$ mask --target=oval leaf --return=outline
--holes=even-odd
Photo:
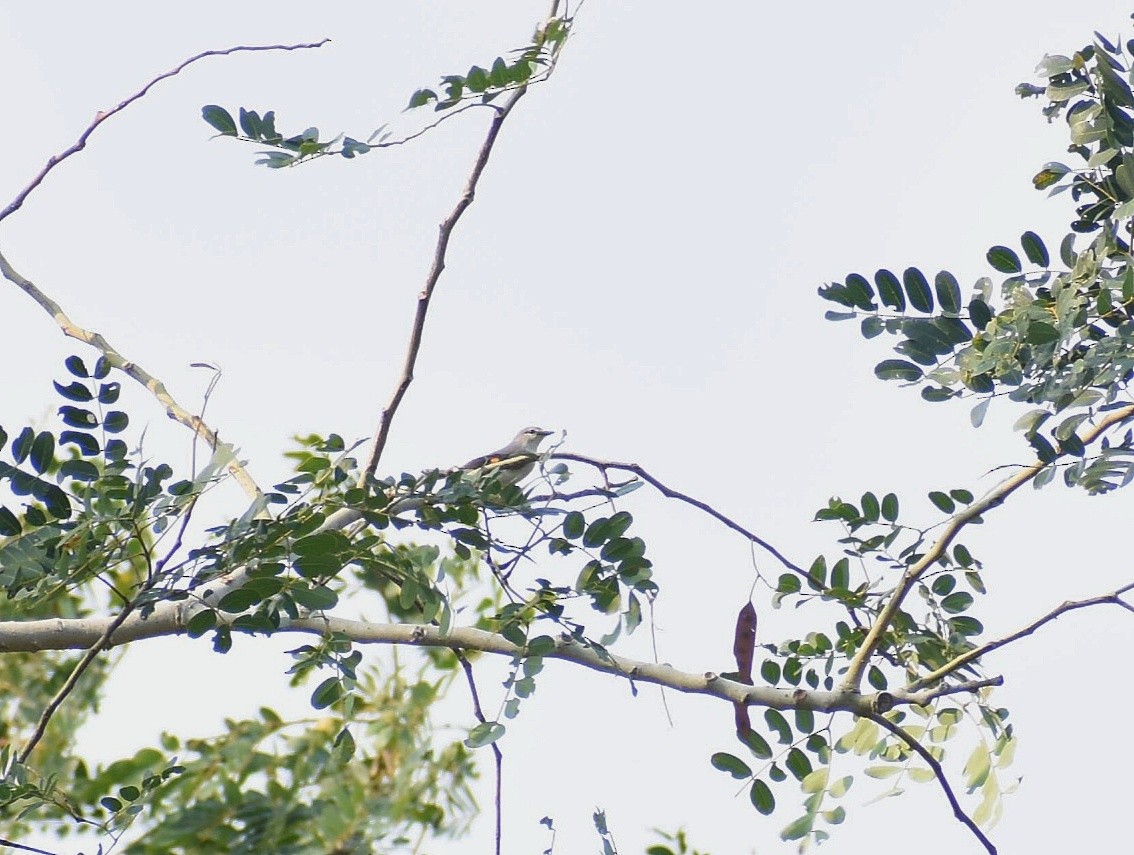
[[[1049,265],[1050,257],[1048,251],[1041,238],[1034,231],[1027,231],[1021,235],[1021,242],[1025,255],[1032,263],[1045,268]]]
[[[751,777],[752,771],[750,767],[741,759],[725,752],[715,752],[711,758],[711,764],[716,768],[722,771],[728,772],[734,779],[741,779]]]
[[[903,282],[911,305],[919,311],[926,313],[933,312],[933,296],[926,278],[918,269],[910,267],[903,273]]]
[[[935,278],[935,288],[939,304],[944,312],[959,313],[962,306],[961,292],[955,277],[949,271],[939,271]]]
[[[875,375],[881,380],[897,380],[914,382],[922,378],[923,373],[919,367],[908,361],[896,359],[889,359],[881,361],[875,368]]]
[[[986,257],[991,266],[999,272],[1008,273],[1019,273],[1023,269],[1019,257],[1013,249],[998,244],[987,251]]]

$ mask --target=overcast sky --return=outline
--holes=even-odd
[[[966,289],[987,270],[984,251],[1033,228],[1056,246],[1070,218],[1068,196],[1046,201],[1028,179],[1066,149],[1065,129],[1013,94],[1045,52],[1069,53],[1088,42],[1094,29],[1129,38],[1127,11],[1102,0],[851,4],[589,2],[554,79],[525,97],[505,127],[474,204],[453,239],[416,374],[382,461],[386,474],[454,464],[501,444],[526,423],[566,430],[569,451],[636,462],[746,523],[801,564],[837,551],[838,528],[808,522],[829,496],[894,491],[932,522],[928,490],[991,487],[993,467],[1029,459],[1006,405],[974,431],[965,405],[934,405],[871,374],[888,347],[824,320],[818,285],[879,267],[953,270]],[[526,43],[543,2],[328,4],[197,3],[7,4],[0,13],[0,102],[5,123],[0,204],[91,121],[153,76],[205,48],[333,39],[319,51],[242,55],[199,63],[99,129],[85,152],[61,166],[0,229],[0,250],[74,317],[165,381],[185,407],[196,408],[209,377],[189,363],[213,361],[225,370],[208,417],[266,485],[286,477],[289,436],[310,431],[368,437],[394,382],[437,229],[465,178],[487,117],[469,114],[406,147],[279,172],[252,166],[256,148],[214,139],[198,115],[204,103],[274,110],[284,133],[314,126],[363,138],[382,123],[414,127],[400,111],[413,90]],[[623,682],[551,666],[504,740],[506,852],[539,852],[547,843],[539,817],[555,817],[558,854],[598,850],[589,814],[605,807],[622,853],[641,852],[651,826],[687,826],[694,844],[715,854],[790,851],[777,837],[798,803],[785,788],[782,813],[763,819],[707,757],[734,744],[731,709],[704,699],[671,698],[672,729],[654,690],[633,698]],[[1132,701],[1124,680],[1134,627],[1127,612],[1096,610],[1068,617],[986,663],[1008,678],[997,699],[1011,709],[1021,744],[1011,773],[1025,777],[993,836],[1003,852],[1112,850],[1109,817],[1128,809],[1127,754],[1105,747],[1125,731],[1107,715]],[[1103,539],[1129,530],[1128,494],[1093,500],[1055,486],[1017,496],[965,541],[985,563],[990,595],[976,607],[991,637],[1014,629],[1065,599],[1106,592],[1130,576]],[[215,733],[223,716],[251,714],[262,702],[301,712],[307,699],[282,693],[289,640],[238,639],[229,657],[177,638],[132,649],[84,746],[106,760],[136,749],[165,729]],[[660,658],[693,671],[729,669],[731,621],[751,590],[753,568],[746,544],[700,516],[638,492],[631,503],[656,561]],[[869,806],[877,784],[859,775],[831,851],[976,852],[933,784]],[[6,368],[0,422],[10,430],[54,411],[50,382],[77,344],[64,341],[43,311],[12,287],[0,288],[0,355]],[[150,452],[186,462],[190,438],[142,393],[127,399]],[[761,642],[806,633],[807,612],[772,613],[760,592]],[[436,851],[488,851],[489,816],[469,841]],[[460,692],[443,713],[460,728],[472,718]],[[235,488],[210,509],[217,516],[242,510]],[[645,637],[624,652],[648,656]],[[481,692],[496,688],[486,667]]]

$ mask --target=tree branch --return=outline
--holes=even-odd
[[[940,764],[931,753],[901,727],[882,716],[871,714],[869,718],[898,737],[927,763],[941,786],[956,818],[971,831],[990,855],[996,855],[997,851],[995,846],[961,807]]]
[[[235,46],[227,49],[209,50],[188,58],[172,69],[153,78],[140,89],[111,109],[99,112],[74,143],[63,151],[50,157],[44,166],[4,209],[0,210],[0,222],[20,209],[28,197],[45,179],[49,173],[63,161],[84,149],[90,137],[102,123],[142,98],[158,83],[178,74],[188,66],[208,57],[227,55],[240,52],[275,51],[288,51],[319,48],[331,40],[326,38],[318,42],[287,45]]]
[[[933,690],[912,694],[899,690],[867,694],[841,689],[830,691],[753,686],[729,680],[712,671],[687,672],[668,665],[617,656],[596,645],[582,644],[566,633],[555,638],[555,649],[545,657],[563,660],[600,672],[642,683],[651,683],[686,693],[714,696],[730,703],[788,709],[808,709],[819,712],[847,711],[860,716],[881,713],[900,705],[925,702],[945,692]],[[386,624],[317,615],[282,621],[279,631],[323,635],[330,632],[340,633],[359,644],[395,644],[477,651],[510,657],[523,656],[525,650],[498,634],[471,627],[458,627],[443,635],[437,626],[390,623]],[[99,642],[111,622],[106,618],[54,619],[0,622],[0,653],[89,648]],[[156,609],[145,618],[133,613],[112,630],[106,648],[152,638],[185,633],[184,615],[175,610]],[[989,683],[979,681],[973,690]]]
[[[414,370],[421,345],[430,302],[446,263],[446,255],[452,232],[464,213],[474,200],[476,187],[485,168],[501,128],[511,111],[528,89],[524,86],[517,90],[498,108],[486,134],[471,172],[456,206],[441,223],[432,263],[425,285],[418,295],[417,305],[400,377],[386,406],[382,411],[371,450],[359,479],[359,486],[365,485],[373,477],[387,441],[393,418],[414,377]]]
[[[496,739],[491,743],[495,764],[495,855],[501,855],[502,831],[502,752]],[[478,721],[483,724],[487,723],[480,701],[471,663],[462,650],[454,650],[455,654],[462,666],[469,686],[474,709],[474,713]]]
[[[431,298],[446,264],[447,247],[454,229],[464,213],[474,200],[476,188],[491,154],[502,125],[519,100],[525,95],[532,81],[528,81],[517,88],[496,110],[463,191],[455,207],[440,225],[432,264],[424,286],[419,294],[413,323],[400,377],[386,406],[381,413],[370,453],[360,475],[358,483],[363,487],[373,477],[387,442],[393,418],[414,377],[414,371],[423,336],[425,323]],[[557,17],[560,0],[552,0],[546,23]],[[552,73],[558,54],[553,54],[547,69],[540,79],[545,80]]]
[[[1121,599],[1122,595],[1134,589],[1134,583],[1130,583],[1110,593],[1076,601],[1066,601],[1049,612],[1016,632],[967,651],[936,670],[912,682],[907,688],[912,691],[936,682],[970,662],[979,658],[992,651],[1033,633],[1041,627],[1067,613],[1076,610],[1102,604],[1114,604],[1133,612],[1134,606]]]
[[[550,455],[552,459],[570,460],[590,465],[605,473],[609,470],[629,472],[652,486],[665,497],[675,499],[691,506],[707,514],[769,553],[786,568],[803,577],[807,577],[806,571],[792,562],[768,542],[705,502],[668,486],[637,464],[602,460],[572,453],[557,452]]]
[[[976,502],[949,518],[941,535],[922,557],[907,569],[875,620],[850,664],[843,680],[843,687],[848,690],[857,690],[867,665],[880,643],[906,596],[922,575],[939,560],[961,530],[975,519],[1001,504],[1016,490],[1033,479],[1050,464],[1067,453],[1060,450],[1052,460],[1046,463],[1039,460],[1005,480]],[[1134,404],[1113,411],[1080,436],[1083,446],[1092,443],[1110,428],[1134,418]]]
[[[23,291],[51,316],[64,334],[99,350],[112,365],[147,389],[165,409],[167,416],[190,428],[216,451],[220,445],[218,435],[202,419],[180,406],[169,393],[164,384],[139,365],[128,360],[110,344],[104,336],[76,325],[59,305],[13,268],[4,255],[0,252],[0,274]],[[263,494],[243,465],[233,457],[226,464],[226,468],[253,502],[263,502]]]

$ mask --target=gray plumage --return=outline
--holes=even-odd
[[[524,479],[533,469],[537,458],[539,444],[552,432],[535,426],[525,428],[516,435],[511,442],[495,452],[475,458],[464,465],[462,469],[478,476],[493,477],[503,486],[513,485]]]

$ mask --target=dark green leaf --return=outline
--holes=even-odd
[[[933,311],[933,296],[926,278],[918,269],[910,267],[903,273],[903,282],[911,305],[916,309],[924,313],[929,313]]]
[[[776,590],[781,593],[795,593],[800,591],[802,586],[801,580],[797,575],[790,573],[783,573],[779,578]]]
[[[110,433],[119,433],[127,427],[129,422],[129,418],[125,412],[115,410],[111,410],[106,415],[103,422],[103,426],[106,431]]]
[[[775,809],[775,799],[768,785],[762,780],[756,779],[753,783],[750,789],[750,799],[753,805],[759,813],[766,816],[772,814]]]
[[[222,135],[237,136],[237,128],[232,116],[226,109],[217,105],[206,105],[202,110],[202,118]],[[76,376],[86,376],[84,373]]]
[[[890,522],[895,522],[898,516],[899,510],[899,501],[897,496],[893,493],[889,493],[884,496],[881,505],[881,511],[883,518]]]
[[[888,682],[883,671],[875,665],[871,665],[867,672],[867,681],[872,687],[879,691],[885,691],[888,685]]]
[[[907,360],[887,359],[877,364],[875,368],[875,375],[881,380],[898,380],[912,382],[919,380],[923,375],[922,369]]]
[[[324,586],[319,586],[312,588],[297,587],[290,588],[290,595],[301,605],[308,609],[315,611],[333,608],[338,602],[337,593]]]
[[[260,117],[256,111],[249,111],[242,107],[239,111],[239,121],[241,129],[247,137],[258,140],[260,137]]]
[[[779,681],[781,674],[781,669],[778,663],[773,660],[765,660],[760,667],[761,676],[765,681],[771,685],[776,685]]]
[[[963,591],[959,591],[951,594],[941,601],[941,605],[944,610],[950,613],[956,614],[967,610],[972,604],[974,600],[972,595]]]
[[[986,257],[991,266],[998,271],[1005,273],[1019,273],[1023,269],[1019,258],[1015,251],[1006,246],[998,245],[988,249]]]
[[[796,779],[802,781],[812,770],[811,763],[806,754],[798,748],[792,747],[788,753],[785,763],[788,769]]]
[[[17,517],[6,507],[0,505],[0,536],[12,537],[20,534],[22,527]]]
[[[84,402],[92,400],[93,396],[91,392],[87,386],[79,381],[75,381],[65,386],[53,381],[53,384],[58,394],[65,399],[77,402]]]
[[[991,309],[985,301],[979,298],[974,298],[970,303],[968,307],[969,319],[978,330],[982,330],[986,327],[993,317]]]
[[[108,405],[116,403],[119,397],[121,386],[120,382],[112,382],[100,384],[98,395],[98,400],[101,404]]]
[[[35,432],[29,427],[25,427],[16,438],[12,441],[11,452],[13,459],[16,464],[22,463],[32,451],[32,447],[36,437]]]
[[[78,355],[73,355],[65,358],[65,366],[70,373],[80,378],[88,378],[90,375],[82,359]]]
[[[790,744],[792,741],[792,732],[788,723],[782,714],[778,710],[771,708],[765,709],[764,718],[770,729],[776,732],[778,740],[781,744]]]
[[[751,777],[752,771],[750,767],[744,761],[737,757],[725,752],[715,752],[711,758],[711,763],[716,769],[727,772],[735,779],[742,779]]]
[[[954,500],[944,493],[939,491],[933,491],[928,494],[928,497],[935,506],[944,513],[951,514],[955,511],[956,506]]]
[[[814,714],[813,711],[806,709],[797,709],[795,712],[795,721],[797,733],[808,734],[813,732],[815,728]]]
[[[59,474],[61,478],[69,478],[77,481],[88,482],[96,481],[99,477],[99,471],[97,467],[89,461],[77,459],[72,459],[63,462],[60,467]]]
[[[323,709],[330,706],[343,697],[344,691],[339,677],[329,677],[317,686],[312,694],[310,702],[314,709]]]
[[[1048,251],[1041,238],[1034,231],[1026,231],[1021,236],[1021,243],[1026,256],[1033,264],[1042,267],[1048,267],[1050,259]]]
[[[189,637],[194,638],[198,638],[213,628],[217,623],[217,614],[215,610],[211,609],[205,609],[194,614],[189,620],[186,625],[186,632]]]
[[[1026,340],[1030,343],[1039,345],[1046,344],[1057,341],[1061,338],[1059,331],[1053,326],[1044,322],[1033,322],[1028,325]]]
[[[867,311],[872,311],[877,308],[873,300],[874,294],[873,288],[865,278],[858,274],[850,274],[845,281],[846,293],[855,307]]]
[[[51,466],[54,461],[55,437],[49,432],[44,431],[38,434],[31,445],[30,454],[30,461],[33,468],[39,474],[45,473]]]
[[[906,304],[904,295],[897,277],[890,270],[880,269],[875,274],[874,278],[880,300],[883,304],[900,312],[904,311]]]
[[[880,506],[877,497],[871,492],[865,492],[861,499],[862,516],[865,521],[870,523],[875,522],[879,519],[880,511]]]
[[[955,277],[949,271],[939,271],[935,278],[935,288],[939,304],[944,312],[959,313],[962,307],[962,301],[960,288]]]
[[[59,408],[58,412],[62,421],[68,426],[78,428],[92,429],[98,426],[98,421],[95,415],[91,411],[81,408],[66,405]]]
[[[750,729],[738,734],[741,740],[758,759],[771,759],[773,751],[767,741],[758,733],[755,730]]]

